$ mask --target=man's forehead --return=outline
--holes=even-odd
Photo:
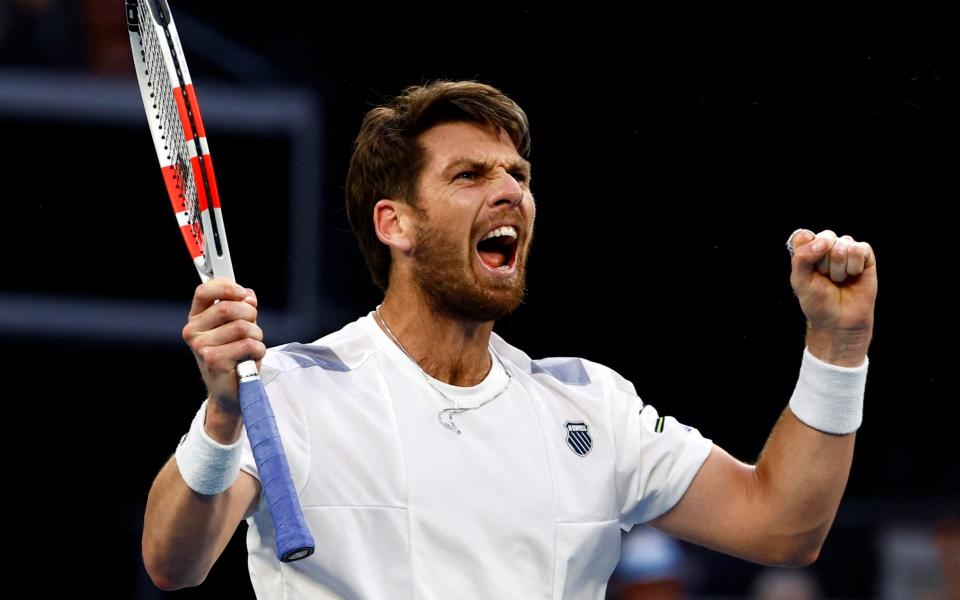
[[[452,122],[433,126],[420,136],[420,142],[427,151],[432,163],[441,169],[455,162],[466,161],[482,163],[508,161],[512,163],[516,162],[528,165],[527,161],[520,156],[511,138],[505,130],[488,125],[465,122]]]

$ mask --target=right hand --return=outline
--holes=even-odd
[[[254,291],[224,279],[212,279],[198,286],[195,292],[188,321],[182,332],[183,338],[193,351],[208,391],[211,402],[216,404],[218,408],[239,414],[238,383],[236,368],[238,362],[249,359],[257,360],[258,370],[266,351],[263,341],[263,332],[256,323],[257,313],[257,301]]]

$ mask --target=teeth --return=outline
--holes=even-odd
[[[512,226],[504,226],[496,229],[488,233],[481,241],[494,238],[496,237],[507,236],[515,238],[518,237],[516,229]]]

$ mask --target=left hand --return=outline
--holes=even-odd
[[[791,286],[808,321],[809,334],[852,340],[859,338],[868,345],[872,330],[877,289],[876,260],[871,246],[865,242],[859,242],[847,235],[839,237],[832,231],[826,229],[816,234],[808,230],[799,230],[791,237],[792,259]]]

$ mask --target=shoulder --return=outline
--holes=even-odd
[[[534,359],[521,350],[510,344],[497,334],[492,334],[491,344],[499,356],[516,370],[530,375],[533,379],[551,386],[556,384],[573,388],[601,388],[637,395],[633,384],[614,370],[604,365],[579,357],[549,357]]]
[[[364,317],[310,343],[293,342],[269,348],[262,364],[261,377],[266,385],[283,374],[314,369],[329,373],[346,373],[359,369],[376,351],[376,346],[360,324]]]

